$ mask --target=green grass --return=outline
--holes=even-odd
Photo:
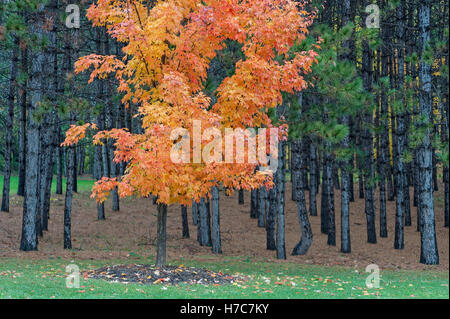
[[[78,179],[78,191],[81,192],[89,191],[91,190],[94,183],[94,181],[89,179]],[[18,184],[18,176],[11,176],[10,189],[10,194],[17,194]],[[52,193],[56,193],[56,177],[54,177],[52,181],[52,185],[51,189]],[[0,189],[3,189],[3,176],[0,176]],[[66,186],[66,178],[63,178],[63,192],[65,192]]]
[[[168,298],[179,299],[202,298],[280,298],[284,299],[291,298],[309,299],[324,298],[449,298],[449,273],[429,271],[381,271],[380,289],[369,289],[364,285],[368,274],[363,270],[335,267],[327,267],[282,263],[253,262],[250,258],[228,257],[219,263],[209,262],[200,262],[180,260],[171,264],[202,267],[217,271],[221,271],[232,274],[238,273],[250,276],[250,280],[244,284],[217,286],[189,285],[169,286],[111,283],[99,280],[81,278],[80,288],[65,288],[65,267],[69,264],[79,265],[81,272],[105,265],[132,263],[151,263],[151,260],[145,260],[138,257],[127,260],[95,261],[71,261],[59,259],[36,260],[0,259],[0,298]]]

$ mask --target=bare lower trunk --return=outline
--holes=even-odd
[[[166,266],[166,233],[167,211],[167,204],[158,204],[157,227],[157,248],[156,267],[162,267]]]

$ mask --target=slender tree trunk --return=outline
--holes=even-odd
[[[61,129],[58,124],[57,137],[56,137],[58,141],[57,154],[57,175],[56,190],[56,194],[62,195],[63,191],[63,185],[62,187],[63,181],[63,148],[59,146],[61,143]]]
[[[199,216],[198,209],[198,204],[197,202],[193,200],[192,203],[192,214],[193,224],[196,225],[198,224],[198,214]]]
[[[362,133],[364,158],[364,167],[365,207],[365,211],[367,226],[367,237],[369,243],[377,243],[375,224],[376,215],[374,194],[376,182],[375,181],[373,134],[370,128],[373,123],[373,109],[369,107],[364,110],[363,120],[365,124],[363,127]],[[363,82],[365,90],[369,92],[372,91],[373,73],[373,55],[370,49],[368,41],[364,39],[363,44],[362,66]],[[363,3],[368,4],[368,0]]]
[[[256,189],[252,189],[251,192],[251,205],[250,216],[252,219],[256,219],[257,217],[257,200],[258,196],[257,191]]]
[[[402,156],[406,148],[406,131],[405,114],[402,109],[397,116],[397,127],[396,131],[397,137],[396,145],[397,149],[396,151],[398,158],[396,162],[396,210],[395,235],[394,244],[394,249],[404,249],[404,210],[406,197],[404,193],[405,189],[406,179],[405,163],[403,161]],[[400,93],[399,97],[404,105],[403,95],[402,93],[404,89],[404,59],[403,55],[404,41],[404,27],[405,5],[405,0],[402,0],[397,10],[398,28],[397,26],[397,35],[399,46],[397,51],[398,71],[398,89]]]
[[[157,227],[157,252],[156,267],[162,267],[166,266],[166,239],[167,235],[166,234],[167,212],[167,205],[160,203],[158,204]]]
[[[309,212],[311,216],[317,216],[317,198],[318,186],[317,182],[318,178],[317,173],[317,169],[318,165],[317,164],[316,147],[311,141],[310,146],[310,159],[309,163],[310,175],[310,182],[309,199],[310,207]]]
[[[263,187],[259,189],[258,196],[257,201],[258,199],[258,206],[257,204],[258,214],[258,227],[265,227],[265,216],[266,206],[265,208],[266,201],[265,196],[266,198],[266,189],[267,188]]]
[[[243,189],[239,189],[238,194],[238,201],[239,205],[244,205],[244,191]]]
[[[1,211],[9,212],[9,208],[10,200],[9,196],[10,192],[10,184],[12,160],[12,139],[13,129],[14,113],[15,99],[17,88],[17,78],[19,55],[18,38],[15,37],[12,53],[8,97],[8,110],[6,118],[5,137],[5,145],[4,168],[3,190],[1,207]]]
[[[221,254],[222,252],[221,242],[220,221],[219,195],[219,191],[217,187],[213,187],[212,190],[211,208],[212,214],[212,228],[211,232],[212,248],[212,253],[217,254]]]
[[[182,226],[182,237],[185,238],[190,238],[189,232],[188,217],[187,210],[187,206],[183,205],[181,207]]]
[[[276,184],[268,192],[269,206],[266,206],[267,211],[266,212],[266,246],[268,250],[276,250],[275,235],[275,216],[277,212],[277,195]]]
[[[276,243],[277,259],[286,259],[285,236],[285,148],[286,144],[284,141],[280,141],[279,148],[279,155],[278,167],[276,175],[277,179],[277,218],[276,239]]]
[[[19,119],[20,123],[19,130],[19,166],[18,187],[17,194],[20,196],[24,196],[25,192],[25,183],[26,165],[27,135],[27,83],[25,82],[22,87],[19,91],[20,99],[20,114]],[[21,49],[21,71],[26,78],[28,78],[28,51],[26,47]]]
[[[67,164],[68,174],[66,182],[66,190],[64,212],[64,249],[72,249],[71,234],[71,215],[72,205],[73,189],[74,175],[72,171],[77,169],[74,155],[75,151],[74,146],[67,148]]]

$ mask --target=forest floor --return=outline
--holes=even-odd
[[[200,247],[196,240],[198,228],[193,225],[190,210],[189,215],[190,239],[183,239],[181,231],[181,214],[179,205],[168,208],[167,243],[168,263],[174,266],[182,264],[233,274],[237,273],[253,276],[247,284],[228,285],[212,289],[221,292],[217,297],[303,298],[339,298],[368,297],[407,298],[448,297],[449,243],[449,229],[443,227],[443,191],[435,193],[437,239],[440,258],[440,266],[427,266],[419,263],[420,249],[420,236],[416,229],[416,208],[412,208],[413,226],[405,228],[405,250],[394,250],[393,245],[395,202],[387,202],[389,238],[378,238],[378,244],[368,244],[364,211],[364,200],[357,198],[355,203],[351,203],[351,226],[352,254],[344,254],[340,252],[339,190],[335,193],[337,247],[327,246],[327,236],[320,233],[320,216],[310,218],[314,235],[313,245],[306,256],[291,256],[290,253],[300,238],[299,227],[295,203],[290,200],[291,187],[288,182],[286,192],[286,247],[288,256],[286,261],[277,260],[274,251],[266,251],[266,230],[257,226],[257,221],[250,218],[250,194],[245,192],[245,205],[238,205],[237,192],[228,198],[221,192],[220,205],[223,255],[212,255],[210,247]],[[156,254],[156,208],[151,199],[125,199],[120,202],[121,212],[112,212],[110,200],[105,205],[106,221],[96,220],[95,202],[89,198],[90,181],[84,179],[79,186],[80,193],[74,196],[72,219],[73,250],[63,250],[63,214],[64,196],[52,194],[49,229],[39,241],[39,251],[26,253],[19,250],[22,215],[22,197],[12,195],[10,213],[0,213],[0,298],[31,297],[60,298],[83,297],[113,297],[127,290],[132,298],[157,296],[163,288],[130,283],[129,289],[94,279],[82,278],[84,287],[78,291],[58,292],[54,289],[55,282],[63,281],[65,264],[75,263],[84,271],[116,264],[151,264]],[[185,286],[164,288],[164,298],[182,298],[194,291],[193,297],[210,297],[211,287],[200,285],[198,289]],[[371,264],[377,264],[385,284],[379,289],[368,291],[365,287],[366,267]],[[28,279],[44,289],[39,294],[31,284],[27,284]],[[342,289],[348,284],[352,289]],[[355,184],[355,195],[359,194]]]
[[[39,241],[39,251],[26,253],[19,251],[22,216],[22,198],[13,194],[11,202],[12,208],[9,213],[0,213],[0,257],[42,259],[55,257],[92,260],[136,257],[150,257],[156,254],[155,244],[156,236],[156,208],[151,199],[125,199],[120,202],[121,212],[112,212],[110,200],[105,205],[106,221],[97,221],[95,204],[84,187],[89,185],[88,181],[81,181],[80,193],[74,196],[72,219],[72,229],[73,249],[69,251],[63,249],[63,224],[64,196],[52,194],[49,229]],[[427,266],[419,263],[420,251],[420,236],[416,229],[416,208],[412,208],[413,226],[405,228],[405,249],[396,251],[393,247],[395,202],[388,202],[388,238],[378,238],[378,244],[368,244],[364,208],[364,200],[357,198],[350,208],[352,254],[344,254],[340,252],[340,195],[338,190],[335,195],[337,247],[327,246],[327,236],[320,233],[320,204],[318,216],[310,217],[314,237],[312,246],[306,256],[289,256],[292,250],[299,240],[300,232],[295,203],[290,200],[291,187],[288,182],[286,192],[286,236],[287,262],[328,266],[336,265],[362,269],[371,264],[376,264],[382,269],[400,269],[449,271],[449,229],[443,227],[443,195],[442,188],[435,195],[436,224],[440,266]],[[257,227],[257,221],[250,218],[250,197],[248,192],[245,193],[245,205],[238,205],[237,192],[232,197],[227,197],[221,192],[220,202],[223,255],[212,255],[210,247],[201,247],[197,242],[197,227],[192,224],[191,212],[189,208],[189,221],[190,239],[182,239],[180,206],[173,206],[168,208],[167,242],[168,260],[183,259],[191,259],[199,261],[220,261],[226,256],[231,256],[245,260],[268,261],[279,263],[286,262],[276,260],[275,252],[266,250],[266,234],[265,229]],[[358,195],[356,184],[354,195]],[[377,217],[377,232],[379,227]]]

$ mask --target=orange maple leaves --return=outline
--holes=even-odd
[[[232,188],[255,188],[264,184],[271,186],[270,178],[262,174],[255,174],[256,164],[179,164],[171,162],[170,151],[174,143],[170,138],[171,130],[182,127],[192,133],[194,121],[200,121],[203,129],[215,127],[221,130],[225,128],[272,127],[272,123],[266,113],[268,108],[272,108],[282,103],[282,92],[291,92],[303,90],[307,85],[302,75],[309,72],[317,54],[313,51],[293,53],[288,52],[293,45],[305,39],[314,14],[308,15],[302,8],[302,4],[292,0],[203,0],[172,0],[158,1],[150,8],[147,1],[137,0],[99,0],[88,9],[88,16],[95,26],[105,26],[112,37],[125,44],[123,48],[124,57],[90,55],[82,58],[74,64],[76,72],[83,72],[92,67],[90,82],[113,72],[119,83],[118,90],[124,93],[122,104],[137,104],[145,133],[135,134],[119,129],[98,133],[94,140],[99,144],[103,138],[112,138],[115,142],[115,162],[127,162],[127,169],[120,181],[105,178],[97,182],[93,190],[93,196],[102,202],[110,190],[117,187],[121,196],[137,195],[142,196],[157,195],[160,202],[168,204],[178,203],[189,205],[191,201],[208,195],[211,187],[220,184]],[[202,92],[210,62],[223,47],[226,39],[241,42],[245,59],[237,63],[235,74],[224,80],[217,90],[218,102],[211,106],[211,100]],[[87,127],[73,127],[68,131],[65,146],[75,142],[83,136]],[[283,63],[276,61],[279,56],[283,57]]]

